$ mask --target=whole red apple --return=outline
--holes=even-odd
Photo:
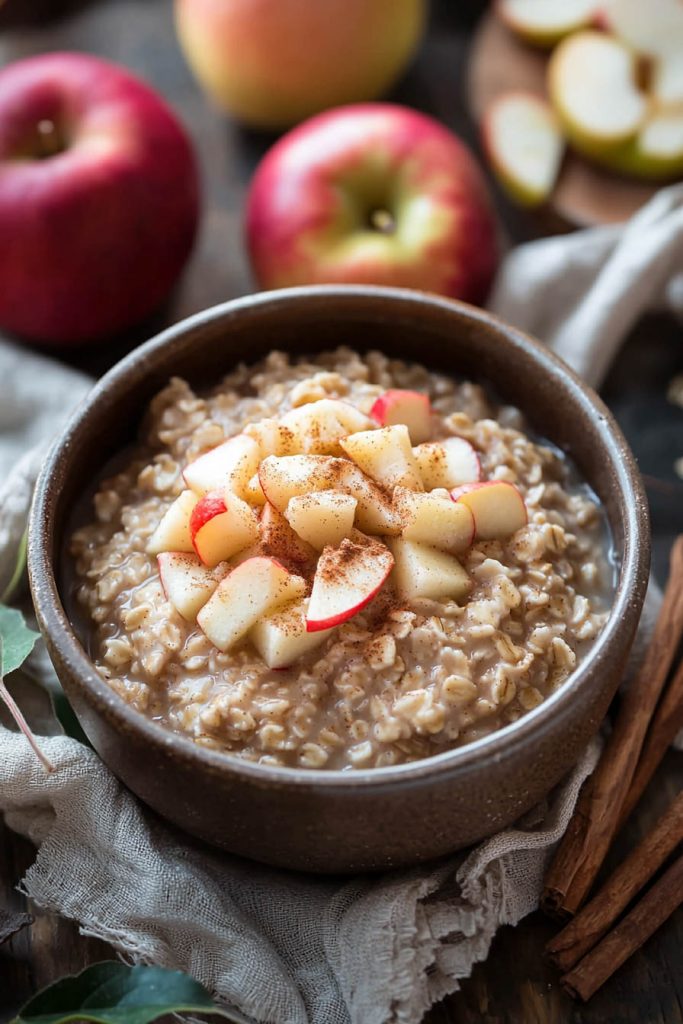
[[[473,302],[483,302],[497,264],[496,226],[482,175],[468,148],[441,124],[411,109],[389,104],[362,104],[336,109],[310,119],[283,137],[268,152],[257,169],[248,198],[246,229],[252,268],[261,287],[271,288],[314,283],[369,283],[418,288]]]
[[[175,0],[175,17],[178,37],[188,62],[205,90],[221,107],[250,124],[268,128],[285,128],[325,108],[340,104],[375,99],[389,87],[409,62],[422,37],[428,0]]]
[[[95,57],[74,53],[54,53],[14,62],[0,70],[0,328],[42,343],[81,343],[111,335],[142,319],[160,304],[176,280],[190,252],[198,218],[198,178],[192,149],[182,126],[160,97],[126,70]]]

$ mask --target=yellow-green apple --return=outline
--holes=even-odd
[[[498,97],[486,111],[482,125],[482,141],[493,170],[503,186],[513,199],[524,206],[535,206],[545,202],[555,185],[565,145],[558,119],[551,106],[542,98],[527,92],[510,92]]]
[[[417,445],[428,440],[432,432],[432,414],[430,398],[426,394],[410,390],[400,389],[390,389],[379,396],[370,410],[370,416],[381,426],[389,426],[402,423],[407,426],[412,444]]]
[[[528,515],[524,499],[515,485],[505,481],[486,481],[484,482],[464,484],[451,492],[452,501],[466,505],[473,515],[477,540],[506,539],[528,523]]]
[[[279,140],[264,157],[252,181],[248,201],[246,228],[252,268],[260,286],[270,288],[313,283],[373,283],[417,288],[480,303],[485,298],[498,260],[495,222],[481,170],[464,144],[436,120],[408,108],[390,104],[358,104],[329,111],[303,123]]]
[[[567,35],[591,24],[600,11],[601,5],[600,0],[498,0],[495,10],[508,27],[527,42],[544,47],[550,47]]]
[[[428,545],[400,537],[388,540],[395,562],[395,566],[392,578],[399,597],[409,601],[424,598],[435,600],[448,598],[458,601],[465,597],[471,589],[471,580],[459,561],[452,555]]]
[[[350,538],[345,538],[337,548],[326,547],[320,556],[314,577],[307,615],[307,632],[314,632],[331,628],[344,622],[363,609],[376,596],[388,577],[394,565],[394,559],[386,545],[377,539],[364,537],[356,533]]]
[[[223,108],[249,124],[267,128],[285,128],[321,110],[344,103],[376,99],[394,82],[411,58],[421,39],[425,18],[426,0],[235,0],[175,0],[175,15],[178,37],[188,61],[203,88]]]
[[[77,53],[54,53],[19,60],[0,70],[0,327],[41,343],[84,343],[116,333],[151,313],[164,299],[180,273],[192,247],[198,215],[198,180],[193,152],[180,122],[155,92],[124,69],[95,57]]]

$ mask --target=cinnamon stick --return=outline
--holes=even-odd
[[[665,862],[683,839],[683,792],[681,792],[649,833],[616,870],[599,892],[558,935],[547,944],[546,953],[549,960],[563,971],[568,971],[601,939],[647,882]]]
[[[622,964],[655,932],[683,901],[683,855],[681,855],[632,910],[575,968],[560,979],[561,986],[572,996],[587,1001]]]
[[[669,580],[653,635],[641,668],[625,695],[612,733],[596,771],[581,791],[573,816],[547,873],[541,906],[548,912],[563,917],[573,916],[584,901],[593,883],[617,828],[625,798],[631,784],[643,743],[683,630],[683,534],[677,538],[672,549]]]
[[[683,660],[665,690],[645,740],[628,793],[621,811],[618,828],[621,828],[635,807],[676,735],[683,726]]]

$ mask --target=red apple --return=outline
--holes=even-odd
[[[430,438],[432,429],[432,414],[431,403],[428,395],[410,390],[390,389],[379,396],[375,401],[370,411],[370,416],[383,427],[398,424],[405,424],[408,428],[412,445],[417,445],[426,441]]]
[[[287,127],[312,114],[338,104],[373,99],[383,93],[402,71],[419,43],[425,19],[426,0],[176,0],[175,13],[178,36],[186,57],[202,86],[219,105],[248,123],[269,128]]]
[[[43,343],[81,343],[114,334],[147,316],[161,303],[176,280],[191,250],[198,217],[198,178],[192,149],[182,126],[159,96],[125,69],[92,56],[75,53],[53,53],[20,60],[0,70],[0,328]]]
[[[441,124],[413,110],[392,104],[362,104],[340,108],[310,119],[280,139],[265,156],[255,174],[248,199],[246,229],[252,267],[258,282],[263,289],[317,283],[371,283],[416,288],[476,302],[484,300],[496,267],[498,253],[494,218],[481,171],[467,147]]]

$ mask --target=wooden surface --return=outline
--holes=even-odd
[[[204,175],[205,215],[198,248],[176,296],[155,320],[116,344],[86,353],[62,353],[65,359],[94,373],[104,370],[130,346],[156,328],[213,303],[249,290],[250,283],[241,245],[241,209],[249,174],[272,139],[238,128],[208,108],[185,68],[173,38],[169,0],[106,0],[100,3],[8,0],[0,15],[0,64],[12,58],[56,48],[84,49],[120,60],[147,77],[174,104],[196,140]],[[586,1007],[576,1005],[560,992],[555,972],[543,965],[540,951],[555,927],[539,914],[499,933],[490,955],[456,995],[431,1011],[426,1024],[631,1024],[683,1024],[683,916],[679,913],[634,957]],[[683,373],[680,330],[667,319],[653,319],[641,325],[617,362],[604,393],[624,427],[646,474],[655,530],[655,565],[662,578],[672,536],[683,528],[683,484],[674,473],[673,461],[683,454],[683,411],[667,402],[666,388],[673,375]],[[467,117],[464,82],[465,56],[479,5],[475,0],[435,0],[430,34],[417,63],[391,98],[430,112],[473,141],[476,135]],[[0,949],[0,1022],[7,1021],[23,1000],[56,977],[113,954],[105,945],[79,936],[75,925],[34,909],[35,923]],[[683,755],[670,753],[638,812],[613,851],[613,864],[623,855],[683,783]],[[24,901],[14,888],[33,860],[32,846],[0,827],[0,905],[24,906]],[[494,187],[498,208],[510,236],[518,241],[532,234],[535,225],[507,203]]]
[[[472,42],[468,70],[468,94],[470,110],[478,122],[492,101],[505,92],[521,90],[547,98],[546,80],[547,52],[523,44],[494,13],[482,17]],[[656,190],[656,186],[616,175],[595,165],[572,151],[567,150],[557,182],[549,201],[549,209],[543,213],[573,226],[587,226],[618,222],[630,217]]]

